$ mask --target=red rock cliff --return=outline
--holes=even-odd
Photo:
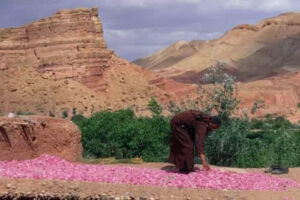
[[[88,113],[105,108],[113,109],[122,108],[134,105],[145,106],[151,96],[155,96],[160,100],[164,100],[168,96],[163,88],[148,83],[153,79],[156,79],[156,75],[132,64],[116,56],[112,50],[108,50],[104,41],[102,25],[98,17],[98,8],[88,9],[81,8],[73,10],[63,10],[56,12],[53,16],[16,28],[0,29],[0,110],[5,113],[20,110],[45,114],[49,112],[60,113],[64,110],[71,112],[72,108]]]

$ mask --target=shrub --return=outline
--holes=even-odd
[[[224,166],[232,166],[236,165],[236,161],[238,157],[240,152],[245,152],[247,147],[246,136],[249,132],[249,122],[238,119],[233,119],[223,123],[221,127],[216,131],[208,136],[206,140],[206,153],[210,163],[212,164]]]
[[[153,117],[154,116],[160,116],[162,113],[162,108],[159,104],[154,97],[151,97],[151,99],[148,104],[148,108],[151,112]]]
[[[76,108],[73,108],[72,111],[72,116],[74,116],[78,113],[77,112]]]
[[[169,119],[161,116],[157,116],[152,118],[142,117],[136,117],[131,109],[126,109],[113,112],[104,111],[96,113],[91,117],[86,119],[81,116],[72,117],[72,121],[78,125],[82,132],[82,140],[84,151],[84,156],[99,157],[108,157],[125,158],[140,157],[147,161],[166,161],[168,155],[170,130],[169,127]]]
[[[168,108],[170,113],[175,114],[182,111],[191,109],[196,110],[200,110],[208,114],[212,112],[213,110],[217,112],[220,117],[224,120],[228,119],[238,108],[240,102],[237,98],[237,89],[236,78],[225,72],[225,68],[223,63],[218,63],[208,68],[207,72],[203,75],[202,80],[206,83],[212,84],[205,87],[199,85],[197,91],[196,98],[191,98],[187,97],[186,100],[180,102],[180,104],[175,104],[174,102],[170,101]]]
[[[213,88],[211,90],[203,89],[202,92],[206,93],[206,97],[207,101],[203,107],[209,113],[213,110],[217,111],[220,117],[226,120],[237,110],[239,105],[240,101],[237,97],[237,89],[236,78],[225,71],[225,64],[219,62],[214,65],[208,68],[208,71],[204,74],[203,79],[204,82],[211,83],[213,84]]]
[[[86,122],[86,119],[83,115],[79,114],[78,115],[74,115],[71,119],[71,121],[72,121],[80,127],[83,127],[85,122]]]
[[[258,110],[256,109],[260,109],[264,107],[265,106],[264,101],[265,100],[258,99],[260,100],[255,100],[251,109],[251,114],[256,114],[254,113]]]
[[[206,153],[211,164],[225,166],[248,167],[266,167],[272,164],[278,164],[284,166],[300,166],[300,150],[299,146],[300,142],[300,135],[299,137],[300,130],[296,128],[288,121],[281,117],[273,119],[259,120],[256,119],[250,122],[246,120],[236,119],[230,119],[218,130],[209,136],[206,141]]]
[[[62,117],[64,118],[68,118],[68,110],[67,112],[66,110],[62,112]]]

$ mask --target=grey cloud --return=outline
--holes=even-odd
[[[246,23],[252,24],[256,23],[264,18],[275,16],[283,12],[295,10],[300,8],[296,0],[230,0],[226,1],[222,0],[0,0],[0,27],[9,27],[20,26],[35,20],[50,16],[58,10],[79,7],[99,7],[99,15],[104,27],[104,35],[109,47],[114,49],[120,56],[130,60],[146,56],[179,40],[191,40],[195,39],[206,40],[218,37],[230,29],[237,24]]]

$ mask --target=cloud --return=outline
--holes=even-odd
[[[247,9],[252,8],[252,4],[250,0],[230,0],[225,3],[225,7],[228,9]]]
[[[103,0],[102,3],[106,5],[104,6],[115,7],[145,7],[161,5],[182,4],[180,5],[187,4],[199,4],[206,0]]]
[[[288,0],[275,0],[269,1],[271,0],[265,0],[264,2],[263,0],[259,6],[259,9],[264,10],[290,10],[292,5],[290,1]]]
[[[279,10],[277,11],[291,9],[292,2],[290,1],[292,0],[230,0],[225,3],[226,10],[227,9],[242,9],[253,10],[258,9],[264,11],[264,10],[268,11],[273,10]]]
[[[50,16],[58,10],[80,7],[99,7],[99,17],[103,24],[104,32],[104,36],[109,48],[113,48],[118,55],[130,60],[146,56],[179,40],[191,40],[196,39],[203,40],[207,40],[221,36],[226,31],[230,30],[233,26],[246,23],[253,24],[265,18],[272,17],[284,12],[294,11],[300,9],[300,5],[297,0],[191,0],[62,0],[0,0],[0,27],[11,27],[20,26],[29,22]]]

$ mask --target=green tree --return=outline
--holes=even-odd
[[[162,113],[162,106],[160,106],[160,105],[153,96],[152,98],[151,96],[151,99],[148,104],[148,108],[151,112],[153,117],[154,116],[160,116]]]
[[[237,92],[238,90],[235,77],[227,73],[225,69],[225,64],[220,62],[208,68],[207,72],[204,74],[203,79],[204,82],[213,84],[212,87],[203,88],[201,92],[204,92],[206,96],[206,102],[203,108],[209,112],[213,110],[217,111],[220,117],[224,119],[228,119],[238,108],[240,101],[237,97]]]

